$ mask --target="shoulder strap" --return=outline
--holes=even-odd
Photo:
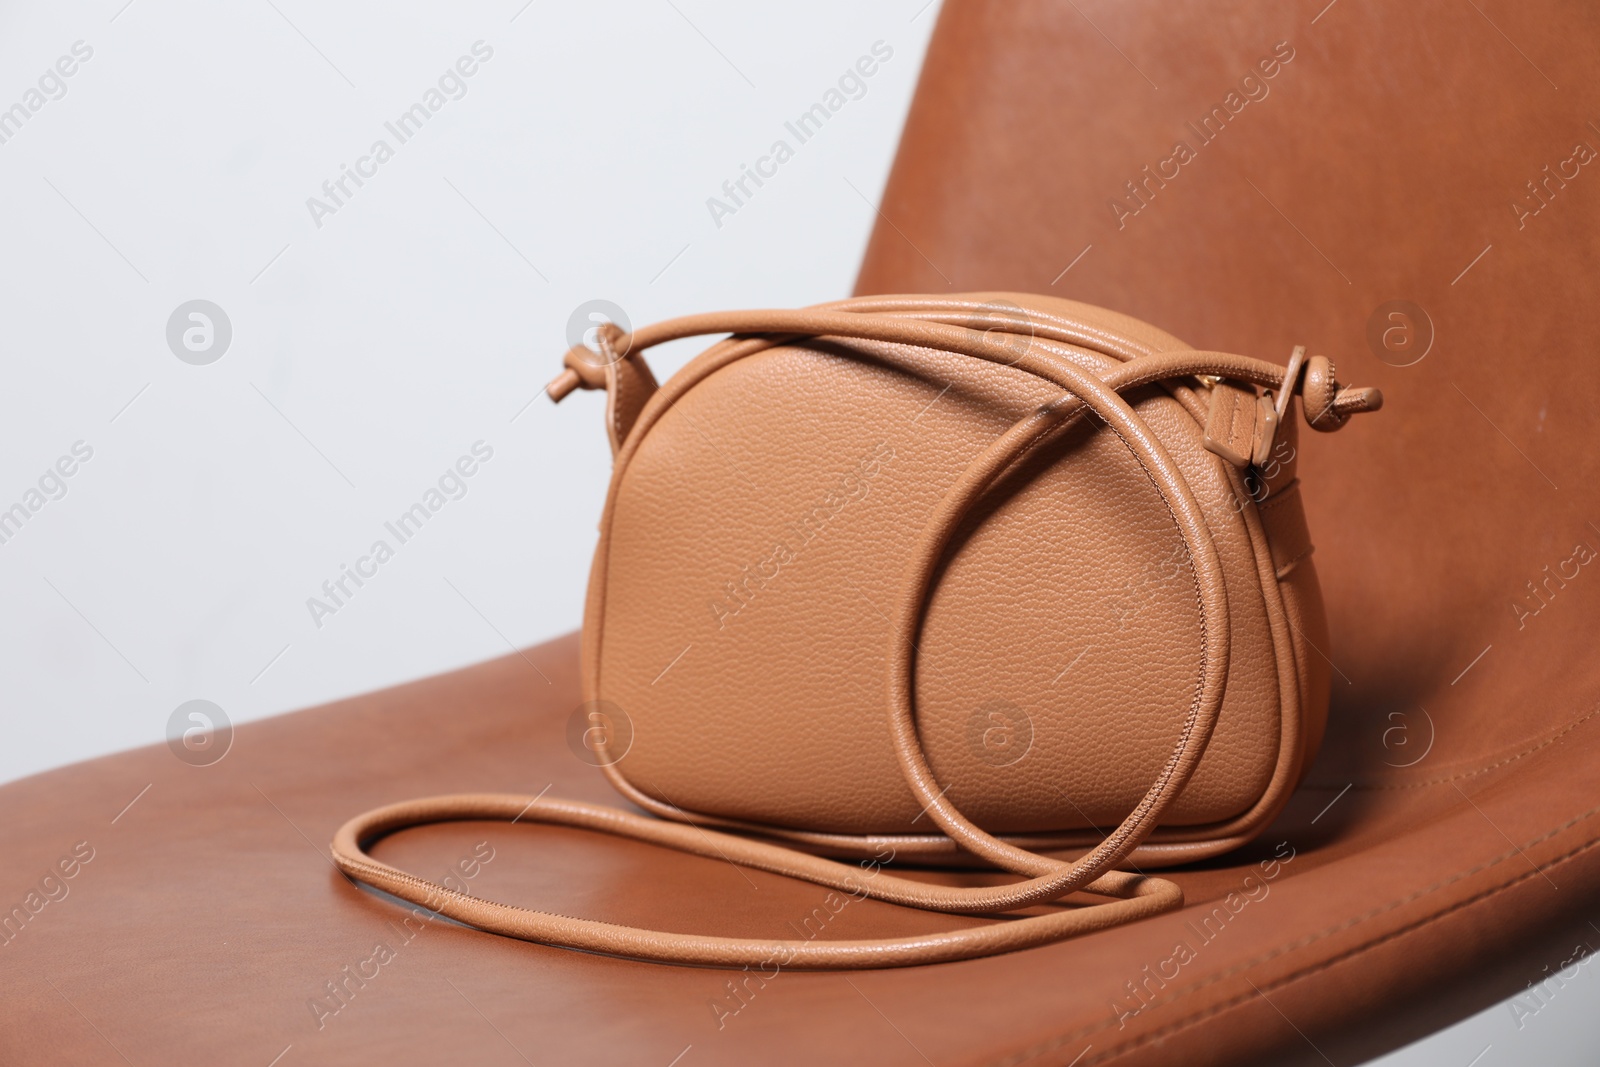
[[[365,854],[361,843],[402,828],[450,820],[502,820],[546,823],[595,830],[816,883],[851,899],[876,899],[924,910],[956,912],[989,911],[979,898],[987,890],[957,890],[891,875],[875,859],[854,866],[756,840],[577,801],[498,794],[458,794],[403,802],[366,813],[342,826],[332,844],[334,861],[347,874],[405,900],[483,930],[543,944],[657,962],[708,966],[829,970],[903,966],[991,955],[1041,945],[1180,907],[1182,892],[1172,882],[1113,871],[1085,887],[1086,892],[1112,900],[1092,907],[1053,909],[1047,914],[922,936],[856,941],[733,938],[642,929],[511,906],[467,895],[400,871]]]
[[[695,825],[690,814],[672,811],[678,823],[574,801],[493,794],[435,797],[383,807],[345,823],[332,844],[333,860],[349,876],[480,929],[546,944],[660,962],[697,965],[845,969],[933,963],[1013,951],[1086,933],[1182,906],[1176,883],[1115,870],[1145,838],[1185,787],[1208,743],[1221,705],[1228,666],[1230,627],[1221,563],[1204,516],[1186,481],[1155,434],[1119,394],[1140,385],[1204,374],[1294,391],[1303,381],[1280,366],[1226,353],[1183,351],[1119,356],[1127,361],[1102,378],[1076,364],[1063,344],[1100,345],[1073,335],[1070,323],[1028,324],[1028,343],[1015,345],[1016,319],[1003,315],[965,327],[940,321],[822,309],[695,315],[608,340],[630,358],[663,341],[705,333],[766,334],[863,338],[934,348],[1016,367],[1058,385],[1065,395],[1021,420],[974,461],[944,498],[918,537],[894,617],[886,695],[894,749],[909,787],[936,824],[962,848],[1024,879],[1001,886],[971,888],[940,886],[887,874],[876,860],[853,866],[777,845]],[[1135,456],[1165,504],[1186,546],[1203,628],[1201,662],[1192,703],[1173,751],[1142,801],[1099,845],[1073,863],[1033,853],[994,837],[968,820],[938,789],[916,731],[913,686],[916,641],[940,556],[968,510],[1018,458],[1069,422],[1089,414],[1115,432]],[[647,930],[503,905],[457,892],[400,871],[367,855],[365,845],[400,828],[439,821],[495,818],[537,821],[597,830],[810,881],[838,892],[936,912],[993,915],[1085,893],[1106,901],[919,937],[844,941],[742,939]],[[1374,390],[1336,390],[1330,366],[1318,381],[1328,395],[1320,407],[1344,417],[1382,402]],[[553,398],[585,384],[567,360],[574,383],[552,382]]]

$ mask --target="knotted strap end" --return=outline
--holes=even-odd
[[[1305,346],[1294,347],[1276,392],[1266,391],[1257,396],[1252,390],[1233,385],[1220,378],[1201,376],[1211,393],[1211,406],[1206,431],[1205,447],[1238,467],[1261,466],[1270,461],[1276,438],[1291,417],[1291,398],[1299,392],[1306,421],[1315,430],[1328,432],[1341,428],[1351,415],[1381,409],[1383,395],[1374,387],[1341,387],[1335,378],[1333,362],[1322,356],[1307,357]]]
[[[1307,360],[1300,388],[1303,410],[1307,423],[1315,430],[1329,432],[1341,428],[1353,414],[1379,410],[1382,405],[1382,395],[1378,389],[1370,387],[1341,387],[1335,377],[1334,364],[1325,357],[1315,356]]]
[[[568,350],[563,358],[564,369],[545,389],[553,402],[558,403],[577,389],[604,390],[607,394],[606,417],[607,432],[614,456],[620,450],[645,404],[658,388],[655,378],[634,345],[634,336],[612,323],[604,323],[594,332],[596,349],[579,344]]]
[[[553,402],[558,403],[577,389],[598,390],[607,388],[605,353],[598,353],[583,345],[576,345],[563,356],[564,369],[545,389]]]

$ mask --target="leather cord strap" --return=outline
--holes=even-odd
[[[855,900],[871,898],[925,910],[941,910],[949,889],[885,873],[882,869],[837,862],[757,840],[629,813],[611,807],[558,799],[495,794],[459,794],[403,802],[369,812],[343,825],[331,845],[335,862],[346,874],[415,904],[484,930],[539,943],[656,962],[715,966],[825,970],[904,966],[980,957],[1037,946],[1171,910],[1182,904],[1181,890],[1169,881],[1113,871],[1085,887],[1086,892],[1112,899],[1097,906],[1050,909],[1050,913],[920,936],[860,941],[731,938],[642,929],[494,903],[413,876],[366,856],[361,843],[401,828],[451,820],[516,820],[590,829],[812,882]]]
[[[1221,706],[1228,668],[1230,627],[1225,583],[1215,543],[1187,481],[1152,430],[1119,394],[1142,385],[1205,374],[1269,386],[1286,380],[1280,365],[1224,353],[1183,351],[1150,354],[1115,351],[1096,331],[1059,320],[1031,327],[1018,352],[1015,318],[964,318],[973,328],[928,318],[816,308],[798,312],[753,312],[692,316],[639,330],[617,346],[631,360],[656,343],[702,334],[813,336],[886,341],[951,352],[1015,367],[1059,386],[1065,395],[1021,420],[973,461],[940,503],[916,540],[893,622],[886,696],[893,746],[908,785],[931,818],[958,846],[1024,879],[1007,885],[973,888],[943,886],[890,874],[874,861],[851,865],[746,836],[709,829],[687,812],[666,810],[677,822],[561,799],[493,794],[443,796],[398,803],[363,814],[342,826],[332,844],[333,860],[344,873],[428,909],[488,931],[546,944],[658,962],[729,967],[847,969],[926,964],[1015,951],[1106,928],[1182,906],[1182,892],[1173,882],[1114,870],[1150,832],[1184,788],[1208,744]],[[967,512],[1023,455],[1072,420],[1087,416],[1100,420],[1123,440],[1166,505],[1187,550],[1203,632],[1196,689],[1174,749],[1141,802],[1100,844],[1074,863],[1040,855],[998,839],[969,821],[938,787],[917,733],[913,687],[917,641],[939,561]],[[488,819],[539,822],[591,829],[812,882],[844,895],[950,914],[984,915],[1057,902],[1045,913],[907,938],[826,941],[730,938],[641,929],[494,903],[417,878],[369,856],[364,846],[397,829],[432,822]],[[1324,422],[1378,406],[1375,391],[1338,391],[1329,365],[1316,380]],[[1102,378],[1073,361],[1070,345],[1092,347],[1127,360]],[[575,372],[570,369],[550,388],[554,397],[602,376]],[[1062,901],[1077,892],[1104,898],[1092,904]]]

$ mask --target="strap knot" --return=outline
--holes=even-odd
[[[1316,431],[1330,432],[1343,426],[1352,414],[1378,410],[1382,404],[1382,394],[1375,388],[1341,387],[1336,379],[1334,363],[1322,355],[1308,358],[1301,385],[1302,408],[1307,422]]]
[[[621,359],[629,351],[628,336],[612,322],[600,325],[595,331],[598,351],[580,343],[569,349],[563,358],[564,369],[547,387],[547,391],[553,401],[558,403],[576,389],[598,390],[607,388],[606,368]]]

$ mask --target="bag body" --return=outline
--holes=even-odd
[[[466,922],[531,940],[671,962],[836,967],[904,965],[1009,951],[1166,910],[1182,902],[1175,884],[1118,870],[1200,860],[1250,841],[1280,810],[1316,753],[1328,709],[1326,626],[1297,479],[1295,396],[1312,428],[1330,430],[1382,403],[1375,390],[1340,388],[1329,360],[1296,349],[1286,366],[1189,346],[1131,317],[1054,297],[980,294],[859,298],[803,310],[696,315],[625,334],[613,325],[568,353],[550,396],[603,387],[615,463],[589,583],[582,644],[583,699],[568,735],[624,796],[658,819],[548,798],[451,796],[393,805],[350,821],[333,843],[345,872]],[[620,833],[914,907],[971,914],[1013,910],[1086,892],[1107,901],[924,938],[853,942],[764,942],[625,928],[484,902],[405,875],[365,855],[369,840],[415,822],[489,817],[548,821]],[[950,888],[887,873],[888,859],[986,863],[1024,877],[1002,887]],[[642,358],[653,344],[727,332],[661,387]]]
[[[898,768],[883,711],[889,619],[916,536],[962,471],[1007,429],[1061,394],[1058,387],[1014,366],[883,341],[771,337],[723,341],[697,357],[651,398],[618,452],[591,577],[584,627],[584,698],[631,738],[623,757],[602,762],[610,781],[631,800],[663,817],[708,816],[845,851],[872,852],[887,836],[900,856],[950,852],[954,846],[928,822]],[[1034,850],[1082,848],[1133,809],[1170,754],[1199,679],[1202,628],[1184,541],[1138,462],[1114,435],[1083,421],[1025,456],[964,522],[943,558],[916,645],[916,718],[923,749],[945,794],[979,826]],[[1227,581],[1232,647],[1224,700],[1204,759],[1135,860],[1148,865],[1210,856],[1248,840],[1280,810],[1320,741],[1328,700],[1325,622],[1297,483],[1292,421],[1255,477],[1205,448],[1211,390],[1200,384],[1143,386],[1125,397],[1170,452],[1204,511]],[[1130,359],[1189,346],[1131,317],[1056,298],[975,293],[960,297],[859,299],[832,306],[856,313],[913,316],[1001,334],[1008,350],[1046,346],[1101,377]]]

